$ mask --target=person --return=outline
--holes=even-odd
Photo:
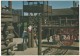
[[[55,42],[56,34],[55,34],[52,36],[52,41],[54,45]]]
[[[47,40],[49,44],[50,37],[47,33]]]
[[[7,31],[6,30],[6,35],[7,35],[6,39],[9,39],[10,42],[13,42],[13,39],[15,36],[12,29],[11,29]]]
[[[68,39],[65,40],[70,40],[70,35],[68,34],[66,38]]]
[[[37,41],[37,36],[35,32],[34,36],[34,40],[36,44],[36,46],[38,46]]]
[[[59,34],[57,34],[55,39],[58,44],[60,42],[60,38]]]
[[[27,47],[27,44],[28,34],[25,28],[22,35],[23,39],[23,45],[25,43]]]
[[[61,34],[60,37],[60,38],[61,43],[64,39],[64,35]]]
[[[6,32],[7,37],[6,38],[6,45],[8,46],[14,45],[12,43],[16,44],[13,42],[13,39],[15,36],[13,32],[13,29],[8,29]],[[9,50],[13,51],[13,46],[9,49]]]

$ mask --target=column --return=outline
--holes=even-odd
[[[61,25],[61,17],[60,19],[60,27]]]
[[[67,25],[67,16],[66,18],[66,27]]]
[[[29,49],[31,46],[31,32],[29,32],[28,44]]]
[[[34,32],[32,28],[31,37],[31,47],[34,47]]]
[[[42,24],[42,19],[40,17],[39,24],[39,29],[38,36],[39,34],[38,39],[38,55],[41,55],[41,46],[42,34],[42,30],[41,32],[42,28],[41,26]]]

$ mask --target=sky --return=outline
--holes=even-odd
[[[57,9],[64,8],[69,8],[73,6],[73,1],[49,1],[49,5],[52,6],[53,9]],[[13,1],[12,4],[12,8],[15,9],[22,9],[23,7],[23,2],[21,1]],[[2,6],[6,6],[4,5],[8,6],[8,2],[6,1],[5,1],[1,3]]]

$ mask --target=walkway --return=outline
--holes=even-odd
[[[27,48],[26,50],[22,51],[14,51],[15,53],[15,55],[37,55],[38,53],[38,48],[37,48],[35,43],[34,42],[34,47],[32,48]],[[14,42],[16,43],[16,47],[14,47],[14,50],[18,49],[17,48],[17,44],[22,43],[23,39],[21,38],[14,38],[13,41]],[[46,49],[47,48],[42,48],[42,51]]]
[[[38,53],[38,48],[36,46],[33,48],[27,48],[26,50],[22,51],[15,51],[15,55],[37,55]],[[67,50],[69,51],[65,54],[68,55],[78,55],[79,53],[79,51],[77,50]],[[22,43],[23,39],[21,38],[14,38],[13,41],[17,44]],[[78,42],[74,42],[73,45],[70,46],[73,46],[78,47],[79,45],[79,43]],[[43,39],[45,40],[42,40],[42,42],[47,42],[47,39]],[[42,47],[42,51],[46,49],[48,47],[44,48],[46,47]],[[50,41],[51,42],[52,42],[51,38]],[[15,47],[14,49],[16,49]],[[35,43],[34,42],[34,44],[35,44]],[[54,48],[54,50],[55,50],[55,49]]]

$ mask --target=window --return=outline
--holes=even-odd
[[[28,5],[28,2],[24,1],[24,5]]]
[[[37,4],[37,2],[34,2],[34,4]]]
[[[42,0],[41,2],[38,3],[43,4]]]
[[[48,2],[44,1],[44,4],[47,5],[47,3]]]
[[[29,5],[33,5],[33,2],[29,2]]]

